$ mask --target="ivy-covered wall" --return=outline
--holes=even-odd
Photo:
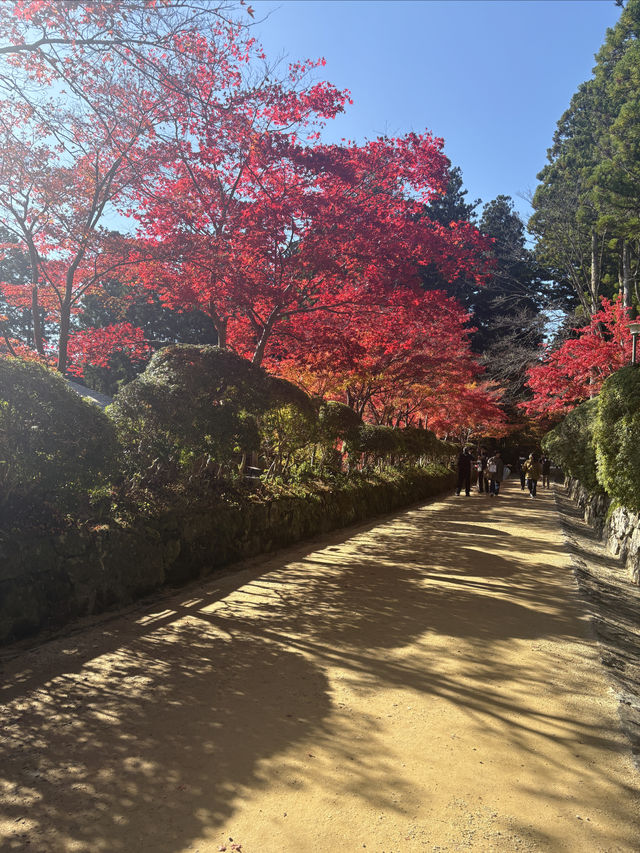
[[[622,559],[634,583],[640,583],[640,367],[628,364],[607,377],[599,395],[575,408],[552,430],[544,438],[542,444],[545,451],[566,472],[568,492],[584,512],[584,517],[605,540],[610,551]]]

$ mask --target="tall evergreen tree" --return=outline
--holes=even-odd
[[[601,296],[613,297],[619,290],[626,306],[639,302],[638,279],[640,258],[640,0],[629,0],[617,25],[607,31],[605,42],[597,55],[593,78],[580,85],[560,120],[548,156],[548,164],[538,176],[541,182],[533,199],[534,213],[528,225],[536,236],[538,256],[552,269],[558,282],[570,282],[585,314],[595,314],[599,309]]]
[[[425,206],[425,216],[433,221],[444,226],[448,226],[453,222],[460,222],[469,221],[475,223],[477,219],[476,211],[481,203],[480,199],[470,202],[465,199],[469,192],[463,187],[463,178],[461,168],[454,165],[449,172],[449,179],[446,193],[436,198]],[[452,281],[445,280],[434,262],[421,270],[421,275],[423,287],[428,290],[444,290],[468,310],[472,312],[474,296],[478,289],[477,283],[470,278],[462,276]]]
[[[526,369],[535,358],[542,340],[546,318],[542,311],[546,301],[545,277],[526,244],[525,227],[509,196],[501,195],[484,206],[479,224],[482,233],[492,238],[495,266],[493,273],[484,287],[476,292],[473,304],[474,322],[477,328],[473,338],[473,348],[482,354],[489,377],[505,390],[504,398],[507,405],[515,402],[522,397]]]

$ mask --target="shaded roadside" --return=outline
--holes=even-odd
[[[562,487],[557,486],[555,496],[565,538],[578,584],[585,601],[599,645],[601,659],[611,678],[619,701],[619,713],[623,728],[631,742],[635,765],[640,769],[640,586],[632,583],[621,561],[609,553],[602,542],[584,520],[582,512],[568,496]]]

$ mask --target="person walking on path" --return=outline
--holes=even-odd
[[[487,466],[488,475],[490,480],[490,496],[499,496],[500,484],[503,478],[504,470],[504,462],[501,457],[500,451],[498,449],[488,461]]]
[[[550,484],[550,477],[551,461],[546,455],[541,458],[541,464],[542,486],[545,488],[549,488]]]
[[[486,450],[482,448],[476,464],[476,468],[478,477],[478,493],[489,493],[489,480],[487,474],[488,455]]]
[[[456,495],[460,495],[462,487],[464,487],[466,496],[470,496],[471,480],[471,471],[473,459],[468,448],[465,447],[458,456],[457,469],[458,467],[458,480],[457,484]]]
[[[537,482],[541,474],[541,464],[537,461],[534,453],[531,453],[529,457],[523,466],[525,474],[527,487],[531,498],[535,498],[537,493]]]
[[[525,478],[524,465],[526,461],[526,456],[520,454],[518,458],[518,471],[520,479],[521,489],[523,492],[525,488]]]

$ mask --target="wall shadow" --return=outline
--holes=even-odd
[[[615,686],[619,699],[619,714],[625,731],[630,740],[636,766],[640,769],[640,587],[633,583],[622,561],[607,551],[599,536],[584,520],[582,511],[570,498],[564,489],[558,488],[556,502],[572,558],[575,575],[600,645],[601,658]]]

